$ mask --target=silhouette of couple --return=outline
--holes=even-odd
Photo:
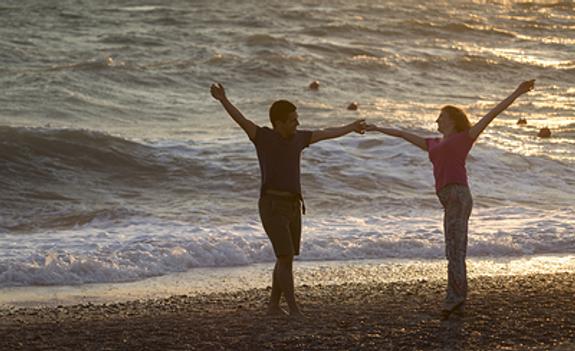
[[[223,86],[218,83],[211,85],[211,95],[220,102],[230,116],[245,132],[256,148],[261,174],[261,185],[259,203],[259,213],[263,227],[272,244],[276,257],[276,261],[273,273],[271,296],[267,312],[271,315],[289,314],[279,307],[282,294],[287,302],[290,317],[301,317],[302,313],[297,305],[294,292],[293,267],[293,257],[299,255],[301,235],[301,214],[305,212],[300,183],[300,157],[302,150],[310,145],[323,140],[337,138],[353,132],[362,134],[366,131],[380,132],[387,135],[402,138],[427,152],[433,166],[436,193],[444,210],[444,231],[448,269],[447,293],[442,308],[442,318],[447,319],[453,313],[462,314],[467,294],[466,257],[468,229],[468,223],[472,207],[472,198],[468,185],[465,160],[475,141],[492,120],[513,103],[516,99],[534,88],[534,79],[520,84],[514,92],[496,106],[472,126],[462,109],[449,105],[442,108],[436,121],[442,137],[426,138],[401,130],[379,127],[359,119],[347,125],[311,131],[297,130],[299,124],[296,106],[287,100],[278,100],[271,105],[269,112],[272,129],[258,126],[246,117],[228,100]]]

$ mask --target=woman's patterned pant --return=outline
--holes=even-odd
[[[446,257],[448,261],[448,280],[447,295],[445,300],[443,309],[450,311],[465,302],[467,294],[466,256],[468,236],[468,222],[472,208],[472,197],[469,189],[466,185],[452,184],[444,187],[439,191],[438,196],[444,208],[444,230],[446,249]]]

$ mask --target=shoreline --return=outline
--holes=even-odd
[[[469,294],[465,316],[441,322],[439,311],[445,288],[445,280],[427,280],[396,282],[348,283],[298,287],[296,293],[307,318],[303,320],[292,320],[287,317],[267,317],[264,313],[269,291],[264,288],[233,292],[172,296],[168,298],[141,300],[101,305],[89,304],[56,307],[8,309],[0,310],[0,349],[13,350],[37,349],[88,350],[158,350],[163,349],[200,350],[257,350],[261,349],[302,350],[358,349],[365,350],[571,350],[575,349],[575,273],[553,273],[547,274],[482,276],[469,279]]]
[[[260,263],[247,266],[208,268],[195,268],[187,272],[175,273],[133,282],[88,284],[67,286],[29,286],[4,288],[0,289],[0,309],[28,307],[55,307],[61,305],[118,303],[134,300],[166,298],[175,295],[196,295],[226,292],[238,292],[247,290],[269,288],[272,267],[273,263]],[[338,285],[349,283],[388,283],[415,280],[441,280],[446,278],[446,260],[442,259],[411,260],[407,259],[370,259],[366,260],[330,261],[295,261],[294,268],[296,290],[299,286]],[[566,272],[575,274],[575,255],[556,254],[515,257],[472,257],[467,259],[469,279],[482,276],[544,274]]]

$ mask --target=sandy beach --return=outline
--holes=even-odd
[[[286,317],[268,317],[263,314],[269,293],[266,289],[253,289],[239,292],[173,296],[166,299],[153,299],[107,304],[90,304],[37,308],[4,308],[0,313],[0,350],[273,350],[549,350],[575,350],[575,273],[558,273],[514,276],[475,277],[470,280],[470,295],[465,315],[446,321],[439,320],[439,308],[446,282],[440,280],[385,283],[347,283],[336,285],[299,286],[297,293],[307,318],[294,321]]]

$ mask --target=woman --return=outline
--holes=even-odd
[[[385,134],[402,138],[428,152],[433,168],[436,192],[444,210],[444,231],[448,264],[448,281],[447,294],[442,310],[442,318],[447,319],[453,312],[462,313],[467,293],[467,282],[465,261],[467,245],[468,222],[472,207],[472,198],[469,190],[465,165],[466,157],[477,138],[494,118],[514,102],[517,98],[533,89],[535,80],[530,80],[520,84],[514,92],[483,117],[479,122],[472,126],[464,112],[459,108],[452,106],[443,107],[437,121],[438,131],[442,134],[442,138],[425,138],[399,130],[383,128],[373,125],[368,125],[366,131],[378,131]]]

